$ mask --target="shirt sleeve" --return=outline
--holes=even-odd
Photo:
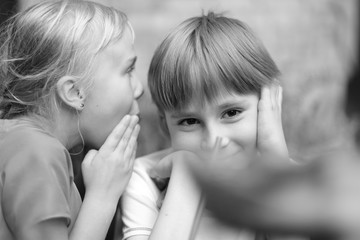
[[[148,166],[138,159],[135,162],[133,174],[123,195],[121,204],[122,210],[122,218],[124,226],[123,229],[123,239],[128,239],[129,237],[142,235],[143,236],[150,236],[151,232],[159,213],[158,202],[162,196],[160,192],[149,176],[147,171]]]
[[[62,218],[67,227],[70,223],[71,216],[69,202],[70,187],[71,185],[68,166],[70,158],[65,149],[60,146],[53,145],[49,144],[17,146],[20,147],[18,151],[11,155],[11,158],[7,165],[5,170],[2,175],[3,189],[2,196],[2,205],[7,223],[13,233],[17,236],[22,236],[40,223],[49,220],[57,218]],[[36,146],[43,146],[41,148]]]

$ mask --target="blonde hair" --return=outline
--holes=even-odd
[[[148,75],[149,88],[153,99],[160,112],[171,110],[179,110],[186,107],[195,97],[204,103],[205,100],[212,101],[223,90],[232,93],[248,94],[252,93],[259,94],[262,86],[272,83],[280,73],[275,63],[261,42],[246,24],[236,19],[228,18],[211,12],[207,14],[186,20],[171,32],[156,50],[151,62]]]
[[[116,9],[92,2],[71,0],[73,1],[42,2],[12,17],[2,29],[2,44],[0,50],[0,97],[0,117],[9,119],[19,116],[30,114],[38,115],[49,119],[58,108],[59,100],[56,93],[56,81],[63,76],[72,76],[87,89],[92,85],[91,72],[94,57],[113,41],[120,39],[126,26],[130,26],[124,13]]]

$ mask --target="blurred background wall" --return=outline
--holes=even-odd
[[[283,121],[286,137],[292,158],[306,159],[308,155],[320,148],[331,145],[343,140],[344,126],[349,123],[343,121],[342,95],[347,77],[350,73],[356,51],[355,47],[357,8],[357,0],[202,0],[96,0],[99,2],[119,9],[126,12],[136,32],[136,47],[138,55],[138,60],[136,73],[146,87],[146,77],[149,64],[154,50],[170,30],[187,18],[211,10],[222,12],[227,16],[237,18],[246,22],[261,38],[281,70],[284,89],[283,112]],[[160,132],[155,106],[152,103],[147,89],[144,96],[140,103],[142,118],[142,128],[139,143],[139,156],[168,146],[168,141]],[[22,10],[41,0],[18,0],[18,9]]]

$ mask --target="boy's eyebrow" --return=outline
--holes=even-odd
[[[175,112],[170,114],[170,117],[173,118],[179,118],[194,117],[194,116],[196,113],[188,111],[175,111]]]
[[[216,107],[218,109],[225,109],[239,107],[246,108],[249,106],[249,102],[245,99],[237,99],[239,100],[235,100],[227,102],[226,101],[222,103],[221,102],[217,105],[213,107]],[[198,111],[184,110],[178,110],[180,111],[175,111],[172,113],[170,115],[171,118],[179,118],[196,117],[199,112]]]
[[[224,109],[228,108],[237,107],[240,105],[242,107],[247,107],[248,105],[248,101],[244,99],[245,100],[239,100],[232,102],[226,102],[218,105],[219,108]]]

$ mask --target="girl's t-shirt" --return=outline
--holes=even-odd
[[[78,191],[74,183],[73,169],[70,156],[67,150],[57,139],[50,135],[40,128],[28,121],[22,120],[0,120],[0,199],[1,203],[0,214],[0,239],[21,239],[33,230],[40,231],[39,224],[54,219],[63,219],[67,225],[69,232],[70,232],[78,214],[82,202]]]

